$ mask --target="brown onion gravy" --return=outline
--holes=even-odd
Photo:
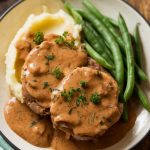
[[[22,104],[14,98],[13,97],[6,105],[4,111],[5,118],[8,124],[13,131],[27,141],[32,144],[36,146],[43,147],[52,147],[56,150],[94,150],[108,147],[116,143],[124,137],[127,133],[134,125],[136,118],[137,106],[135,107],[134,101],[129,103],[129,118],[128,122],[125,123],[120,120],[113,126],[102,136],[92,141],[79,141],[72,139],[68,140],[65,136],[65,134],[60,131],[53,129],[51,123],[50,118],[43,118],[38,115],[34,113],[24,104]]]
[[[50,143],[53,133],[52,127],[50,122],[50,118],[42,118],[36,114],[31,111],[25,104],[21,104],[19,101],[14,98],[10,99],[12,100],[9,100],[4,109],[4,112],[5,118],[8,124],[13,131],[27,141],[32,144],[36,146],[43,147],[49,147],[50,145]]]
[[[13,131],[21,137],[30,143],[36,146],[41,147],[51,147],[55,149],[56,150],[94,150],[104,148],[111,146],[116,143],[123,138],[126,134],[134,125],[136,118],[137,105],[136,107],[133,100],[131,103],[130,101],[129,106],[129,118],[128,122],[124,123],[124,122],[120,120],[108,130],[105,134],[98,138],[90,141],[78,141],[72,138],[68,139],[64,133],[62,131],[56,130],[53,128],[50,117],[42,117],[32,112],[30,108],[24,104],[21,103],[14,98],[10,100],[9,100],[5,107],[4,112],[5,118],[8,124]],[[21,51],[17,57],[19,57],[16,62],[15,66],[17,71],[16,75],[19,82],[21,82],[20,77],[22,66],[24,63],[25,58],[26,60],[27,53],[36,45],[33,45],[31,41],[28,39],[27,43],[23,43],[28,47],[24,48],[25,46],[20,45],[16,45],[16,48]],[[76,57],[72,57],[72,61],[77,59]],[[74,62],[79,63],[80,63],[80,60],[79,60]],[[70,50],[68,54],[68,57],[70,57]],[[42,91],[38,90],[38,94]],[[36,61],[41,64],[39,61],[40,60]],[[55,83],[57,81],[53,81],[55,85]],[[48,97],[48,95],[47,95],[43,97]],[[50,39],[45,38],[49,41]],[[29,43],[32,45],[28,46]],[[85,60],[86,59],[81,59],[81,60]],[[82,61],[85,62],[87,61]],[[76,65],[79,66],[81,65]],[[42,93],[43,95],[43,90]]]

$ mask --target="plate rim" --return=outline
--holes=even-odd
[[[25,0],[18,0],[14,3],[3,12],[1,16],[0,14],[0,23],[2,21],[4,17],[18,5],[24,1]]]
[[[18,0],[5,10],[0,16],[0,22],[6,17],[8,13],[14,9],[14,8],[26,0]],[[136,12],[140,17],[144,19],[145,22],[150,28],[150,24],[146,18],[145,18],[141,12],[140,12],[135,8],[126,0],[121,0],[120,2],[126,5]],[[16,146],[2,133],[1,128],[0,130],[0,136],[2,136],[2,137],[10,146],[16,150],[21,150]],[[150,132],[150,128],[149,130],[136,144],[132,147],[129,149],[133,149],[147,136]]]

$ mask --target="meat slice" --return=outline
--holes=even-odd
[[[110,127],[118,121],[121,115],[122,111],[122,106],[118,102],[118,86],[115,80],[108,73],[91,68],[87,67],[81,67],[83,68],[78,68],[74,70],[68,75],[64,78],[57,88],[57,90],[53,91],[51,96],[52,98],[50,105],[51,116],[54,127],[63,131],[69,136],[72,136],[77,139],[82,140],[88,140],[101,135],[105,133]]]
[[[21,81],[22,79],[23,98],[25,103],[36,113],[42,115],[47,115],[50,113],[49,108],[49,104],[51,100],[51,93],[55,88],[61,81],[65,76],[78,67],[79,67],[83,66],[87,64],[88,58],[86,54],[82,51],[80,51],[77,49],[72,49],[66,46],[60,46],[56,44],[55,43],[53,38],[52,37],[56,38],[57,37],[53,35],[51,38],[52,42],[48,41],[45,41],[35,48],[30,52],[25,60],[25,62],[22,71],[22,76]]]

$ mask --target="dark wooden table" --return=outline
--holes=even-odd
[[[131,3],[133,7],[134,7],[139,11],[146,17],[149,22],[150,22],[150,0],[129,0],[129,3]],[[150,150],[150,132],[137,146],[132,149],[134,150]],[[9,7],[15,2],[18,0],[0,0],[0,15]]]

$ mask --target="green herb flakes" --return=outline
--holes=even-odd
[[[72,41],[68,42],[70,41],[65,41],[64,44],[69,47],[73,48],[75,44],[75,41],[73,39]]]
[[[49,61],[53,60],[55,57],[54,55],[48,55],[44,57]]]
[[[61,96],[64,97],[65,101],[70,102],[71,101],[73,96],[74,96],[75,93],[81,92],[81,89],[79,88],[73,88],[71,87],[68,92],[65,90],[62,92],[61,91]]]
[[[83,88],[87,88],[88,84],[88,82],[84,81],[80,81],[80,86]]]
[[[63,34],[64,37],[66,38],[68,34],[68,32],[66,30]]]
[[[59,67],[56,67],[52,72],[52,73],[55,77],[57,79],[62,79],[63,75],[63,73]]]
[[[36,42],[34,43],[38,45],[42,43],[44,39],[44,35],[43,32],[37,32],[34,34],[34,38],[33,41]]]
[[[80,95],[77,99],[76,104],[78,106],[80,106],[81,102],[83,105],[87,105],[88,103],[85,96],[84,95]]]
[[[73,48],[75,45],[75,41],[73,38],[71,41],[67,40],[67,36],[70,34],[66,31],[61,35],[63,36],[59,36],[55,41],[55,43],[59,45],[63,44],[67,46],[68,47],[69,47]]]
[[[64,43],[65,40],[63,36],[59,36],[55,41],[55,43],[59,45]]]
[[[91,103],[92,102],[96,105],[100,103],[100,98],[101,100],[100,94],[96,93],[93,93],[91,96],[90,101],[91,99]]]
[[[49,88],[49,83],[48,82],[44,82],[43,85],[43,89],[47,88],[48,86]]]
[[[67,101],[70,101],[70,99],[67,92],[66,91],[65,89],[62,93],[61,91],[61,96],[65,98],[64,99]]]

